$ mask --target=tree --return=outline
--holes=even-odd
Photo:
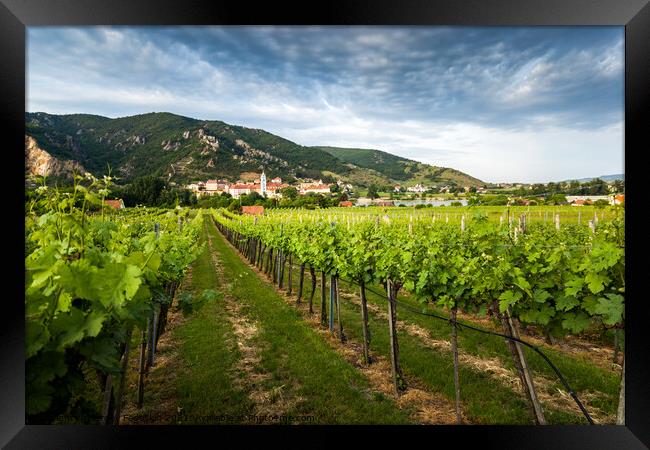
[[[286,198],[290,200],[294,200],[298,197],[299,193],[297,189],[294,187],[290,186],[285,188],[280,189],[280,193],[282,196],[282,198]]]
[[[366,195],[372,199],[374,199],[379,197],[378,192],[378,188],[376,184],[371,184],[368,189],[368,194]]]
[[[123,192],[125,204],[128,206],[133,206],[137,204],[143,204],[149,206],[156,206],[163,189],[165,189],[166,185],[165,181],[161,178],[152,175],[135,179],[130,185],[126,186]]]
[[[547,200],[546,201],[547,204],[554,205],[562,205],[567,203],[566,195],[562,194],[554,194],[550,196],[549,196]]]
[[[614,193],[625,193],[625,189],[624,182],[623,180],[614,180],[614,182],[612,184],[614,191]]]
[[[337,193],[341,192],[340,186],[337,184],[335,183],[330,185],[330,192],[333,193]]]
[[[264,197],[257,192],[255,191],[254,191],[247,195],[243,195],[240,197],[241,205],[244,206],[250,206],[255,205],[258,200],[260,200],[264,201],[266,197]]]

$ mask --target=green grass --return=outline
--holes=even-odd
[[[160,395],[173,388],[177,403],[184,415],[179,417],[180,423],[230,423],[237,422],[237,418],[248,413],[253,409],[245,391],[237,387],[233,382],[231,374],[240,355],[233,341],[233,330],[225,315],[223,294],[218,298],[205,305],[172,330],[174,341],[178,343],[179,359],[168,367],[159,368],[163,373],[150,378],[145,388],[144,410],[155,407]],[[219,279],[213,267],[208,245],[192,266],[192,284],[182,288],[197,295],[205,289],[221,289],[224,281]],[[221,419],[213,418],[220,415]]]

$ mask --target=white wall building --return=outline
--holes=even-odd
[[[420,184],[417,184],[417,185],[410,187],[407,188],[407,191],[412,192],[421,193],[426,192],[427,188],[426,188]]]

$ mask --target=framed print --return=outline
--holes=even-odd
[[[626,246],[625,235],[641,241],[640,193],[650,70],[650,9],[646,1],[546,2],[344,2],[296,7],[202,2],[1,1],[0,18],[2,113],[9,166],[23,165],[24,200],[9,196],[26,217],[6,219],[7,233],[24,234],[25,269],[7,265],[8,284],[20,291],[5,302],[0,442],[9,448],[147,445],[197,437],[211,440],[282,437],[288,432],[310,440],[313,433],[345,438],[353,434],[383,438],[389,433],[507,448],[648,448],[645,330],[638,245]]]

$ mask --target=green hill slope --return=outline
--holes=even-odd
[[[460,186],[479,186],[485,184],[480,180],[455,169],[433,166],[391,154],[380,150],[368,149],[319,146],[314,148],[323,150],[343,161],[363,169],[369,169],[393,182],[402,183],[408,185],[419,183],[429,185],[433,183],[440,184],[454,183]]]
[[[350,170],[343,162],[326,152],[302,146],[262,130],[235,126],[218,121],[203,121],[166,113],[152,113],[114,119],[84,114],[64,115],[53,115],[42,113],[27,113],[26,118],[26,134],[34,138],[40,147],[58,159],[78,161],[94,174],[104,174],[109,164],[115,174],[127,180],[144,175],[155,174],[179,182],[183,182],[217,177],[235,180],[244,172],[259,172],[262,165],[270,175],[286,178],[297,177],[322,177],[322,171],[327,169],[337,173],[347,174]]]
[[[271,177],[279,176],[284,179],[301,178],[321,178],[327,183],[341,178],[356,185],[367,186],[371,183],[389,183],[393,181],[414,180],[430,183],[436,180],[450,180],[455,176],[461,185],[472,178],[451,169],[437,168],[374,150],[365,150],[356,158],[351,158],[344,149],[305,147],[262,130],[230,125],[224,122],[199,120],[168,113],[150,113],[113,119],[89,114],[55,115],[39,112],[26,114],[26,134],[34,139],[38,147],[60,161],[75,161],[97,176],[105,174],[108,168],[125,182],[144,175],[157,175],[178,183],[184,183],[212,178],[223,178],[234,182],[245,172],[259,172],[262,166]]]

